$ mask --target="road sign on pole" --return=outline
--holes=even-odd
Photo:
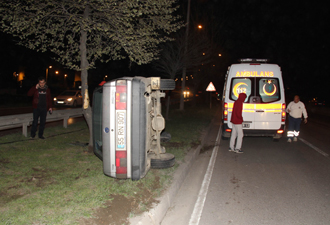
[[[211,91],[216,91],[216,89],[212,82],[210,82],[206,90],[206,91],[213,92]]]
[[[210,92],[210,109],[212,108],[212,93],[211,92],[216,91],[216,89],[212,82],[210,82],[206,90],[206,91]]]

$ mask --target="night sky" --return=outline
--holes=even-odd
[[[229,64],[237,62],[238,58],[252,57],[257,58],[269,58],[271,63],[275,63],[281,65],[287,96],[291,96],[295,94],[300,94],[305,100],[315,97],[321,98],[325,97],[329,99],[327,91],[327,83],[329,71],[329,52],[330,32],[327,31],[329,27],[329,8],[325,2],[315,1],[281,1],[265,0],[261,1],[253,0],[242,1],[222,0],[201,0],[197,8],[205,10],[204,15],[212,13],[213,17],[213,23],[208,26],[215,26],[218,31],[216,38],[219,42],[223,51],[223,56]]]
[[[326,1],[298,1],[250,0],[241,1],[225,0],[192,0],[191,11],[191,25],[203,24],[203,31],[209,33],[217,49],[222,55],[221,60],[217,65],[217,72],[210,77],[205,77],[220,85],[229,65],[236,62],[240,58],[269,58],[271,63],[279,64],[282,69],[284,82],[287,96],[298,94],[306,101],[314,97],[323,98],[329,102],[329,96],[327,92],[329,68],[329,42],[330,38],[329,25],[329,8]],[[14,45],[11,37],[0,33],[1,73],[1,89],[6,82],[6,78],[19,64],[26,67],[27,76],[35,79],[36,74],[44,75],[44,70],[51,61],[48,55],[36,53]],[[118,67],[118,63],[104,65],[98,64],[99,70],[113,70],[114,76],[120,76],[122,70],[122,74],[129,73],[124,61],[124,66]],[[185,20],[187,0],[182,0],[180,12]],[[132,72],[148,71],[148,66],[134,67]],[[190,32],[196,32],[192,28]]]

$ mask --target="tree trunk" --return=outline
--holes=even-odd
[[[88,91],[88,71],[89,63],[87,59],[87,51],[86,47],[87,39],[87,31],[85,31],[83,24],[81,27],[80,47],[81,59],[80,69],[81,68],[82,91],[83,99],[84,97],[83,108],[83,114],[87,123],[89,130],[89,142],[88,149],[89,151],[93,151],[93,139],[92,114],[92,110],[90,106]],[[84,19],[88,18],[89,14],[89,9],[90,8],[86,7],[84,13]]]

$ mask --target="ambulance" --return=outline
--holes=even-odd
[[[243,125],[244,136],[269,136],[277,140],[282,137],[285,129],[286,109],[285,97],[281,69],[277,64],[269,64],[267,59],[240,59],[238,64],[231,65],[228,69],[225,79],[222,102],[223,102],[222,113],[222,138],[227,139],[230,137],[232,128],[231,118],[234,102],[237,100],[240,93],[246,93],[247,97],[244,102],[242,115],[244,120]]]

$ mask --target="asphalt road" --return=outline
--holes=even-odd
[[[229,140],[220,140],[220,144],[215,142],[219,131],[220,121],[215,123],[206,148],[199,155],[178,194],[176,200],[162,221],[162,225],[185,224],[215,225],[229,224],[246,225],[269,224],[274,225],[283,224],[316,225],[330,224],[330,154],[329,121],[315,115],[310,117],[307,125],[302,125],[301,138],[298,142],[288,143],[283,139],[278,142],[273,142],[271,138],[259,137],[244,137],[243,146],[244,154],[238,154],[228,151]],[[212,166],[212,156],[216,156]]]

